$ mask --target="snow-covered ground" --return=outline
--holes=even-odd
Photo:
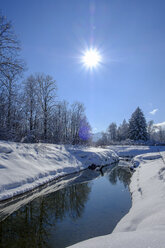
[[[112,151],[109,148],[105,149],[99,148],[79,147],[58,145],[48,144],[28,144],[9,142],[0,141],[0,201],[6,199],[10,198],[16,195],[26,192],[52,180],[68,174],[80,171],[86,168],[93,163],[100,166],[113,163],[118,160],[118,156]]]
[[[117,153],[120,157],[133,157],[141,154],[154,152],[165,151],[165,146],[140,146],[130,145],[132,146],[126,145],[116,145],[114,146],[108,146],[107,148],[111,149]]]
[[[0,201],[22,193],[26,192],[54,179],[71,173],[80,171],[86,168],[93,163],[97,165],[103,165],[112,163],[118,160],[117,152],[119,156],[133,156],[137,155],[133,160],[136,170],[133,175],[131,180],[130,189],[132,196],[132,207],[129,212],[117,225],[112,234],[87,240],[77,244],[71,247],[84,247],[130,248],[165,248],[165,189],[165,147],[131,146],[111,146],[104,148],[77,147],[69,146],[46,144],[25,144],[0,141]]]
[[[70,247],[87,248],[101,248],[99,247],[106,248],[165,248],[165,152],[155,152],[157,153],[139,155],[135,157],[133,161],[137,167],[135,173],[133,174],[130,186],[130,190],[132,195],[132,207],[129,212],[118,224],[114,230],[113,233],[105,236],[98,237],[81,242]]]

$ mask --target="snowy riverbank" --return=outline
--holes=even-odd
[[[134,164],[139,165],[136,169],[135,173],[133,174],[130,186],[130,190],[132,195],[132,207],[129,212],[118,224],[114,230],[113,233],[105,236],[98,237],[88,240],[82,242],[74,245],[72,247],[84,248],[88,247],[93,248],[133,248],[164,248],[165,240],[165,172],[165,152],[139,155],[134,158]]]
[[[129,145],[131,146],[127,145],[116,145],[114,146],[107,146],[107,148],[111,149],[117,153],[119,157],[132,157],[143,154],[148,153],[158,152],[161,151],[165,151],[165,146],[143,146]]]
[[[100,166],[113,163],[118,160],[118,157],[115,152],[114,152],[109,149],[96,148],[84,147],[79,147],[59,145],[47,144],[28,144],[9,142],[0,141],[0,201],[28,191],[33,189],[41,185],[59,177],[72,173],[77,172],[86,168],[93,163]]]

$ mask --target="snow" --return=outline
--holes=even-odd
[[[82,248],[88,247],[119,248],[164,248],[165,240],[165,151],[165,147],[133,146],[111,146],[104,148],[78,147],[60,145],[44,144],[26,144],[10,142],[4,142],[0,141],[0,201],[28,191],[54,179],[65,175],[83,170],[93,163],[99,166],[112,163],[118,160],[116,153],[120,156],[137,156],[132,160],[135,170],[131,180],[130,189],[132,197],[132,206],[129,212],[117,225],[112,234],[91,239],[81,242],[72,246]],[[58,187],[62,187],[60,181]],[[17,203],[15,208],[18,208]]]
[[[79,248],[83,247],[84,248],[88,247],[92,248],[126,248],[164,248],[165,246],[165,178],[165,151],[161,152],[157,152],[150,154],[145,154],[139,155],[134,158],[133,162],[139,165],[136,169],[135,173],[133,174],[130,186],[130,191],[132,195],[132,207],[129,212],[117,225],[112,234],[91,239],[81,242],[70,247],[74,248],[79,247]]]
[[[99,166],[113,163],[119,159],[115,152],[111,151],[109,148],[105,149],[99,148],[81,147],[47,144],[28,144],[9,142],[0,141],[0,201],[7,199],[20,194],[31,190],[43,184],[65,175],[83,170],[93,163]]]
[[[118,145],[114,146],[108,146],[107,148],[111,149],[117,153],[120,157],[133,157],[141,154],[157,152],[161,151],[165,151],[165,146],[143,146],[127,145]]]
[[[45,195],[47,195],[59,190],[70,186],[73,185],[91,181],[92,178],[95,179],[100,176],[100,171],[94,170],[90,170],[84,171],[84,170],[74,174],[68,174],[67,176],[58,178],[55,182],[53,181],[36,188],[31,191],[30,191],[25,194],[18,195],[17,197],[4,201],[0,201],[0,222],[10,215],[11,214],[38,197],[42,197]],[[116,165],[111,165],[111,167],[115,166]]]
[[[159,128],[163,128],[161,129],[165,130],[165,122],[161,122],[161,123],[154,124],[154,127]]]

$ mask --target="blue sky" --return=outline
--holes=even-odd
[[[165,50],[165,1],[155,0],[76,0],[1,0],[0,7],[2,14],[7,16],[8,20],[12,21],[17,35],[22,44],[22,56],[26,61],[28,69],[25,74],[25,77],[32,73],[41,72],[52,75],[57,82],[58,90],[58,99],[64,99],[71,103],[75,101],[80,101],[84,103],[88,119],[94,131],[99,131],[106,130],[111,121],[115,121],[118,125],[122,122],[124,118],[129,119],[133,111],[139,106],[143,111],[147,120],[153,119],[155,123],[165,122],[165,70],[164,66]],[[80,58],[83,52],[88,47],[94,47],[98,49],[102,56],[102,62],[100,66],[91,71],[84,68],[80,62]]]

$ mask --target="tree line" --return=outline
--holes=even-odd
[[[124,119],[122,123],[118,127],[115,122],[110,123],[110,124],[107,129],[107,131],[102,133],[102,138],[97,141],[97,145],[105,145],[119,143],[129,143],[136,144],[134,143],[140,144],[141,143],[146,144],[165,143],[165,131],[161,127],[157,127],[152,120],[147,123],[144,115],[142,110],[138,107],[137,108],[132,114],[131,117],[128,122]]]
[[[91,128],[85,114],[85,108],[83,104],[79,102],[76,102],[71,105],[65,101],[61,101],[57,100],[57,85],[55,80],[49,75],[43,73],[30,75],[26,79],[22,79],[25,68],[25,63],[20,58],[20,44],[15,35],[12,24],[4,16],[0,15],[0,139],[17,141],[32,142],[36,142],[40,141],[58,143],[69,143],[76,144],[89,142]]]

